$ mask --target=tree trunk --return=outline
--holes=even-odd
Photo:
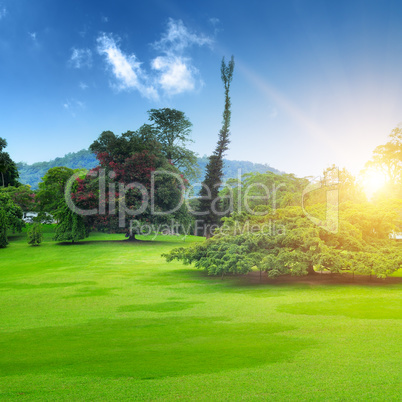
[[[315,275],[316,273],[316,272],[313,267],[313,265],[309,265],[307,271],[309,276],[310,275]]]
[[[138,241],[140,240],[136,239],[135,235],[133,232],[127,239],[127,241],[134,242],[134,241]]]

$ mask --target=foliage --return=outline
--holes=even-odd
[[[218,142],[214,152],[209,158],[209,161],[206,167],[206,172],[202,187],[199,194],[199,212],[203,214],[202,216],[204,228],[202,234],[208,237],[212,235],[212,226],[220,224],[219,205],[219,188],[221,185],[223,174],[223,156],[228,148],[229,142],[231,114],[231,102],[229,94],[230,86],[232,80],[234,67],[234,60],[233,56],[227,66],[224,59],[222,60],[221,69],[221,78],[223,82],[225,90],[225,103],[223,117],[222,127],[219,133]]]
[[[128,230],[128,223],[125,218],[139,222],[138,226],[167,224],[173,220],[188,224],[190,217],[182,200],[184,186],[187,181],[176,166],[162,153],[163,146],[157,140],[153,132],[153,128],[149,125],[144,135],[139,131],[117,137],[112,133],[102,133],[99,139],[91,147],[96,153],[101,166],[94,169],[85,177],[77,179],[77,187],[72,197],[76,205],[83,209],[90,209],[97,208],[100,202],[100,210],[98,214],[86,218],[86,222],[90,228],[104,231],[126,233],[134,240],[138,229]],[[106,191],[102,200],[99,188],[99,175],[100,169],[104,169],[105,185]],[[129,188],[134,182],[137,187]],[[122,210],[125,216],[121,219]]]
[[[0,192],[4,194],[8,194],[14,203],[20,207],[24,211],[33,211],[35,208],[35,194],[32,190],[30,186],[26,185],[21,185],[17,187],[9,186],[4,188],[0,188]]]
[[[100,206],[105,212],[86,217],[86,221],[91,229],[119,233],[128,233],[127,222],[121,227],[119,220],[120,216],[117,211],[124,207],[126,211],[128,220],[135,219],[141,225],[145,224],[149,225],[165,223],[169,223],[172,219],[184,222],[189,218],[184,205],[176,211],[170,214],[154,214],[175,209],[180,203],[182,199],[182,187],[177,178],[179,174],[178,170],[164,159],[159,158],[145,151],[133,155],[121,163],[109,161],[109,154],[100,154],[101,166],[108,167],[113,174],[113,178],[106,174],[106,186],[108,190],[105,194],[103,201],[100,199],[98,178],[94,179],[89,175],[77,179],[77,186],[72,196],[73,201],[79,208],[87,210]],[[126,183],[137,183],[143,185],[143,190],[135,188],[125,191]],[[153,191],[153,204],[147,197]],[[154,184],[152,191],[151,177],[154,173]],[[101,167],[94,169],[91,173],[98,172]],[[135,238],[135,232],[130,234]],[[144,209],[144,201],[147,205]]]
[[[11,186],[18,186],[19,184],[18,179],[19,175],[18,171],[17,166],[10,156],[7,152],[2,150],[7,147],[7,141],[0,137],[0,186],[4,187]]]
[[[62,202],[63,204],[65,186],[69,178],[74,174],[74,170],[66,167],[55,167],[48,170],[39,184],[39,189],[36,198],[40,212],[54,213]]]
[[[7,224],[7,228],[14,232],[16,231],[21,232],[21,231],[25,225],[24,221],[22,220],[23,216],[22,210],[19,206],[15,204],[9,194],[0,191],[0,208],[4,209]]]
[[[33,246],[39,246],[43,239],[42,229],[42,225],[39,223],[33,223],[28,230],[27,233],[28,244],[32,245]]]
[[[243,274],[251,271],[254,267],[266,272],[271,277],[287,274],[294,275],[314,274],[316,270],[325,270],[336,273],[351,271],[385,277],[402,267],[402,256],[399,250],[389,238],[390,229],[396,225],[398,214],[382,209],[373,212],[373,205],[344,203],[341,207],[340,230],[336,233],[331,233],[312,223],[304,214],[300,207],[286,207],[273,212],[263,217],[242,215],[224,219],[225,223],[213,238],[189,248],[181,248],[173,250],[165,256],[167,261],[180,260],[187,264],[194,264],[196,268],[202,268],[212,275]],[[313,214],[320,214],[321,204],[309,210]],[[358,210],[361,215],[356,217]]]
[[[7,228],[8,225],[6,213],[3,207],[0,206],[0,248],[4,248],[8,245]]]
[[[124,161],[135,153],[148,152],[157,155],[161,155],[161,145],[156,138],[156,134],[152,126],[144,124],[138,131],[128,131],[119,136],[114,134],[112,131],[105,131],[101,133],[97,140],[92,143],[89,148],[96,156],[99,161],[99,155],[108,155],[109,161],[113,161],[115,163],[124,163]]]
[[[193,180],[199,175],[199,170],[197,167],[197,158],[195,153],[186,147],[187,143],[192,142],[190,138],[192,124],[188,119],[183,112],[175,109],[165,108],[160,109],[152,109],[148,111],[149,119],[152,123],[152,127],[158,141],[162,146],[161,150],[164,156],[174,164],[185,176],[188,180]]]
[[[56,216],[58,222],[55,233],[54,240],[62,242],[63,241],[72,241],[72,243],[85,238],[88,237],[89,234],[84,222],[83,217],[71,211],[69,207],[66,205],[58,209]]]

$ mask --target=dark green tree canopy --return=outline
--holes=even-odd
[[[0,188],[0,192],[9,195],[15,204],[19,206],[23,211],[31,211],[35,210],[35,194],[29,185],[21,185],[18,187],[11,186]]]
[[[4,187],[11,186],[19,186],[20,183],[18,181],[19,176],[17,167],[15,163],[7,152],[2,150],[7,147],[7,142],[4,138],[0,138],[0,186]]]
[[[23,216],[22,210],[19,206],[15,204],[9,194],[4,192],[0,192],[0,208],[5,212],[6,222],[7,228],[11,230],[20,232],[25,225],[24,221],[22,220]]]
[[[56,167],[49,169],[43,177],[41,183],[39,183],[39,190],[36,197],[40,212],[45,212],[54,213],[57,209],[64,199],[64,192],[65,186],[69,178],[74,174],[75,170],[65,167]]]
[[[114,134],[112,131],[105,131],[90,145],[89,149],[97,155],[106,153],[113,156],[114,163],[122,163],[129,157],[138,152],[148,151],[154,154],[161,154],[161,145],[157,139],[155,131],[151,125],[145,124],[136,131],[128,131],[119,136]]]

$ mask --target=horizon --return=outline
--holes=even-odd
[[[400,20],[402,5],[398,1],[304,2],[293,1],[285,4],[252,2],[204,2],[201,6],[179,1],[167,4],[156,1],[140,4],[119,0],[112,5],[105,1],[74,1],[64,4],[43,0],[39,2],[0,0],[0,72],[3,94],[0,103],[3,131],[9,145],[7,149],[13,159],[29,164],[52,160],[64,153],[78,152],[96,139],[102,131],[111,130],[117,134],[138,128],[147,121],[147,109],[169,107],[182,110],[193,124],[193,150],[202,155],[210,155],[215,145],[222,118],[224,95],[219,70],[222,57],[235,57],[235,69],[231,91],[232,109],[231,142],[225,159],[266,164],[280,171],[293,173],[300,177],[320,175],[324,169],[334,164],[357,175],[370,158],[375,147],[385,143],[388,135],[402,120],[402,102],[399,98],[402,82],[399,67],[402,61]]]

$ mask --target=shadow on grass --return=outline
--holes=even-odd
[[[56,245],[59,246],[78,246],[95,244],[104,243],[114,243],[112,244],[121,243],[127,243],[127,241],[125,240],[87,240],[89,241],[66,242],[56,242]]]
[[[22,233],[20,234],[14,234],[8,235],[8,240],[11,241],[16,241],[26,239],[26,234]]]
[[[85,288],[78,289],[76,294],[70,295],[64,297],[65,299],[76,298],[84,297],[105,296],[110,296],[114,295],[113,291],[120,288],[115,287],[111,288],[89,287],[83,287]]]
[[[384,298],[361,297],[359,298],[339,298],[331,300],[320,301],[319,303],[315,302],[305,302],[281,305],[277,309],[278,311],[297,315],[301,315],[344,316],[351,318],[366,319],[402,319],[402,304],[400,299],[390,297]]]
[[[132,241],[125,239],[121,239],[117,240],[88,240],[73,242],[69,241],[61,242],[56,242],[56,245],[61,246],[74,246],[79,245],[102,244],[108,243],[115,244],[130,244],[134,246],[137,245],[142,245],[144,244],[157,246],[178,245],[182,244],[182,243],[170,241],[146,240],[138,239],[140,240]]]
[[[113,378],[125,376],[140,379],[149,379],[218,372],[227,370],[264,365],[284,361],[292,361],[297,353],[315,344],[308,340],[291,336],[285,332],[296,327],[277,323],[257,323],[253,322],[233,323],[222,317],[207,318],[195,316],[185,317],[168,316],[155,319],[110,319],[90,321],[76,326],[65,326],[28,329],[16,332],[0,333],[0,343],[7,345],[7,353],[0,354],[0,376],[43,374],[62,371],[64,375],[109,377]]]
[[[133,312],[142,311],[157,312],[161,313],[166,312],[179,311],[192,308],[194,306],[200,304],[204,304],[204,302],[195,302],[173,301],[169,301],[167,302],[157,303],[139,304],[119,306],[121,307],[116,311],[121,312]]]
[[[223,279],[219,276],[210,276],[205,271],[190,267],[188,268],[176,269],[159,273],[158,275],[147,280],[147,285],[160,285],[162,278],[164,285],[171,285],[171,290],[175,290],[187,293],[203,293],[224,292],[248,294],[259,296],[282,296],[281,290],[288,288],[301,289],[312,289],[317,288],[317,290],[330,289],[335,286],[360,287],[382,287],[386,286],[390,287],[402,284],[402,277],[390,277],[382,279],[366,276],[355,276],[354,278],[349,274],[321,274],[302,276],[297,276],[285,275],[275,278],[270,278],[265,274],[260,278],[259,272],[251,272],[245,275],[227,275]],[[189,287],[183,287],[182,285],[192,285]],[[259,291],[268,291],[263,293]]]

